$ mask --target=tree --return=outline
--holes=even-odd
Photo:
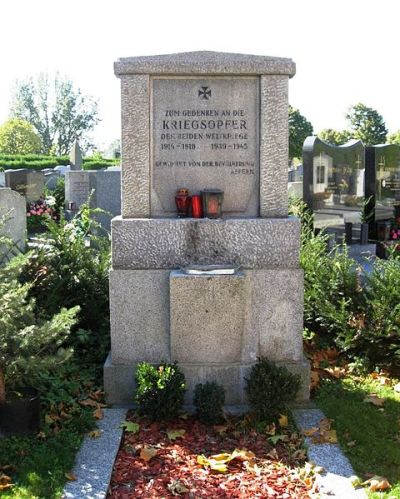
[[[33,126],[28,122],[18,119],[10,119],[0,126],[0,153],[7,154],[35,154],[40,153],[42,146],[42,142],[40,137]]]
[[[311,123],[296,109],[289,105],[289,159],[298,158],[302,157],[302,150],[304,141],[308,135],[309,136],[313,134],[313,127]]]
[[[371,145],[382,144],[386,142],[387,130],[382,116],[375,110],[366,106],[362,103],[358,103],[350,108],[348,113],[345,115],[350,124],[350,129],[354,138],[357,139],[362,140],[365,145]]]
[[[330,144],[335,145],[342,145],[349,141],[352,137],[351,131],[345,130],[340,131],[332,129],[324,129],[317,135],[320,139]]]
[[[61,155],[68,154],[75,140],[79,140],[84,149],[90,146],[88,134],[98,122],[98,116],[97,103],[90,97],[84,96],[79,89],[75,89],[72,81],[58,76],[52,78],[42,73],[36,80],[32,78],[16,83],[11,112],[12,116],[28,121],[36,130],[42,140],[42,152],[47,154],[54,153]]]
[[[391,144],[395,144],[400,145],[400,130],[397,131],[387,136],[387,143]]]

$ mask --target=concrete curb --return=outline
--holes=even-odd
[[[102,499],[106,497],[116,455],[118,451],[123,430],[120,427],[121,422],[125,420],[126,408],[119,408],[117,409],[104,409],[104,418],[98,422],[98,427],[101,431],[101,436],[98,438],[85,437],[83,444],[77,455],[73,472],[77,479],[66,484],[63,493],[63,499]]]
[[[308,456],[310,461],[316,465],[324,468],[325,473],[317,476],[317,481],[321,495],[321,499],[326,498],[351,499],[366,499],[367,495],[364,489],[354,489],[349,479],[355,473],[349,461],[342,452],[338,444],[313,444],[311,438],[306,437],[306,441],[308,448]],[[317,409],[296,409],[292,411],[299,430],[304,430],[319,426],[319,422],[326,417],[323,412]]]

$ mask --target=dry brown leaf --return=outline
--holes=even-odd
[[[303,430],[303,434],[308,437],[309,437],[315,434],[319,431],[319,428],[317,427],[312,427],[306,430]]]
[[[285,427],[288,426],[288,417],[285,415],[281,414],[278,420],[279,424],[281,427]]]
[[[6,490],[12,487],[13,485],[11,482],[11,477],[8,477],[10,476],[4,474],[0,474],[0,491],[2,490]]]
[[[103,411],[101,410],[103,409],[97,408],[93,413],[94,417],[98,420],[99,420],[103,419],[104,415]]]
[[[370,393],[364,400],[364,402],[373,404],[373,405],[377,407],[381,407],[384,405],[385,401],[385,399],[380,397],[373,393]]]
[[[79,401],[80,406],[81,405],[87,407],[91,407],[98,408],[99,404],[99,403],[89,398],[81,401]]]
[[[373,476],[372,478],[362,483],[364,484],[361,485],[369,485],[369,491],[374,492],[379,491],[383,491],[387,490],[392,487],[391,486],[391,485],[386,478],[378,476]]]
[[[157,448],[148,446],[144,446],[141,450],[140,454],[140,458],[147,462],[151,460],[157,453],[158,452]]]
[[[70,481],[76,481],[77,479],[76,475],[72,472],[67,472],[69,473],[65,473],[65,478]]]
[[[213,427],[216,432],[221,435],[227,431],[228,427],[227,425],[214,425]]]
[[[274,448],[266,455],[269,459],[274,460],[279,460],[279,456],[277,451],[276,448]]]
[[[100,429],[96,429],[98,430],[94,430],[88,433],[89,437],[92,438],[98,438],[100,437],[102,432],[101,431]]]
[[[318,387],[320,379],[320,375],[319,374],[317,371],[311,371],[310,386],[312,390]]]

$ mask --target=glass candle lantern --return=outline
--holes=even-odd
[[[215,219],[216,218],[220,218],[222,215],[222,206],[224,194],[222,190],[216,189],[205,189],[201,191],[202,198],[203,212],[204,217]]]
[[[177,209],[177,214],[180,218],[188,216],[191,199],[189,195],[189,190],[185,188],[179,188],[175,196],[175,202]]]
[[[391,221],[378,221],[377,224],[377,239],[380,241],[386,241],[390,240]]]
[[[203,214],[202,209],[202,200],[201,195],[197,194],[193,195],[192,195],[191,199],[192,213],[192,217],[195,218],[202,218]]]

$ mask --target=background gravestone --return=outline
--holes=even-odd
[[[82,162],[83,164],[82,154],[78,141],[75,141],[71,150],[70,155],[70,167],[72,171],[77,170],[82,170]]]
[[[315,135],[305,140],[303,148],[303,199],[314,213],[315,221],[315,227],[332,226],[341,227],[346,222],[360,223],[360,215],[365,197],[365,149],[361,141],[351,141],[342,146],[336,146],[325,143]]]
[[[25,198],[15,191],[9,188],[0,188],[0,218],[5,220],[4,226],[0,226],[0,235],[4,235],[11,239],[17,248],[22,251],[25,249],[26,243],[27,224],[26,217],[26,202]],[[0,261],[3,259],[5,254],[8,254],[8,247],[4,245],[0,247]]]
[[[70,203],[75,203],[75,209],[78,210],[82,205],[88,201],[90,194],[90,208],[100,208],[108,213],[99,213],[95,215],[96,219],[105,230],[109,231],[111,227],[111,218],[121,213],[121,171],[96,170],[67,171],[65,177],[65,194],[66,206]]]
[[[14,170],[10,169],[5,171],[5,182],[6,186],[16,191],[23,196],[25,196],[27,203],[38,200],[44,196],[44,177],[43,172],[26,169],[18,169]]]
[[[400,216],[400,146],[395,144],[385,144],[368,147],[366,151],[366,197],[372,196],[372,210],[373,216],[372,221],[390,220]]]
[[[303,274],[299,264],[300,225],[297,219],[287,216],[288,114],[288,79],[295,74],[295,64],[289,59],[209,52],[195,52],[149,57],[125,58],[115,63],[115,72],[121,80],[122,110],[122,214],[112,220],[112,269],[110,275],[111,352],[104,367],[104,382],[109,403],[130,403],[133,397],[135,365],[142,361],[154,363],[178,360],[187,380],[188,389],[186,402],[190,403],[196,383],[215,380],[225,387],[227,404],[245,405],[244,379],[259,356],[263,355],[301,375],[303,382],[298,400],[309,398],[309,363],[303,358],[302,341],[303,317]],[[219,219],[177,218],[174,203],[176,189],[185,187],[196,193],[205,188],[218,188],[224,191],[223,217]],[[177,269],[199,263],[219,264],[236,269],[233,274],[196,276]]]

